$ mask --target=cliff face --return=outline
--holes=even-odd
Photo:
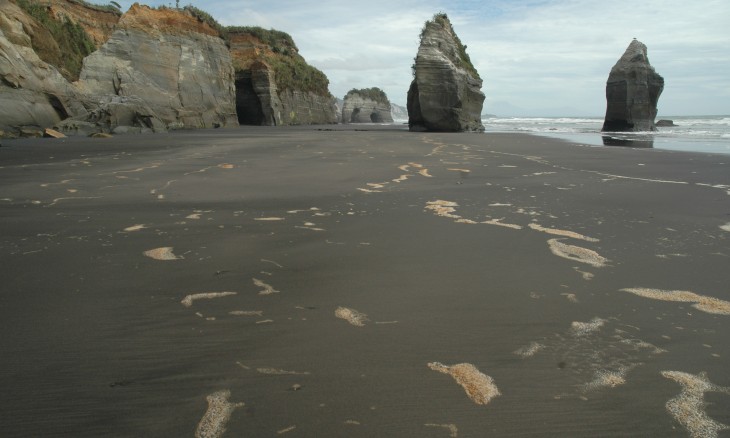
[[[0,136],[39,135],[43,128],[51,126],[70,115],[83,110],[79,103],[80,95],[76,90],[56,69],[40,59],[32,47],[32,37],[44,41],[51,45],[55,43],[49,32],[16,5],[8,0],[0,0]]]
[[[602,131],[655,131],[656,127],[654,122],[657,112],[657,104],[664,87],[664,80],[649,63],[646,46],[634,38],[623,55],[613,67],[608,78],[606,88],[607,109]]]
[[[59,44],[59,34],[52,34],[47,21],[42,23],[36,13],[33,17],[9,0],[0,0],[0,132],[0,136],[37,135],[45,128],[54,126],[69,134],[87,134],[95,132],[129,132],[162,131],[172,128],[197,128],[236,125],[234,73],[230,54],[218,31],[185,10],[153,9],[136,4],[115,23],[116,13],[70,0],[54,0],[38,5],[43,19],[51,21],[51,26],[77,32],[81,25],[101,47],[84,59],[78,82],[69,82],[69,72],[55,67],[53,54],[66,56]],[[45,61],[38,55],[41,48]]]
[[[157,10],[135,4],[123,16],[107,42],[98,50],[85,59],[78,86],[90,99],[89,114],[80,120],[111,127],[122,125],[161,130],[166,127],[181,128],[185,127],[196,128],[236,125],[235,104],[234,73],[229,52],[216,30],[185,12],[172,9]]]
[[[236,107],[239,124],[266,125],[329,124],[338,121],[334,100],[328,90],[328,81],[322,72],[306,64],[290,36],[282,32],[264,30],[260,28],[230,28],[228,32],[231,53],[236,74]]]
[[[384,92],[377,88],[372,88],[363,90],[352,90],[345,96],[342,109],[342,123],[392,123],[393,119],[391,112],[391,105]]]
[[[481,121],[481,112],[485,96],[481,91],[482,81],[470,61],[463,45],[454,32],[450,22],[445,14],[437,14],[433,20],[427,22],[422,32],[419,48],[414,66],[414,78],[408,92],[408,102],[409,126],[411,131],[484,131]]]

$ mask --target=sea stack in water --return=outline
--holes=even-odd
[[[606,88],[607,110],[602,131],[656,131],[654,120],[657,113],[657,103],[664,86],[664,80],[649,63],[646,46],[635,38],[630,44],[623,55],[611,70],[607,82]]]
[[[366,89],[353,89],[348,92],[343,101],[342,116],[342,123],[392,123],[393,119],[391,113],[391,105],[386,94],[380,88],[375,87]]]
[[[411,131],[484,131],[481,121],[482,108],[485,97],[481,91],[482,81],[466,52],[466,48],[455,33],[446,14],[441,13],[435,15],[433,19],[426,22],[421,34],[420,45],[413,67],[414,79],[409,89],[407,103],[409,119],[409,127]]]

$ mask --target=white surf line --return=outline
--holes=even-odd
[[[719,226],[719,228],[725,231],[730,232],[730,222],[727,223],[727,224]]]
[[[454,379],[464,390],[469,398],[475,403],[481,405],[485,405],[489,403],[492,398],[502,395],[491,377],[481,372],[473,365],[469,363],[462,363],[449,366],[438,362],[432,362],[427,364],[429,368],[435,371],[446,374],[451,375]]]
[[[108,173],[103,173],[99,175],[113,174],[116,175],[116,174],[125,173],[136,173],[141,172],[145,170],[157,168],[161,165],[158,162],[157,164],[153,164],[150,166],[142,167],[130,170],[126,170],[116,171]]]
[[[284,266],[280,264],[275,261],[270,260],[266,259],[260,259],[261,262],[268,263],[272,264],[278,267],[279,268],[284,268]]]
[[[209,292],[192,294],[185,296],[181,302],[185,307],[191,307],[194,301],[202,299],[212,299],[224,297],[233,295],[237,295],[237,292],[225,291],[227,292]]]
[[[258,218],[254,218],[255,221],[283,221],[286,219],[282,217],[260,217]]]
[[[227,424],[234,410],[243,406],[244,402],[235,403],[231,403],[229,399],[231,395],[230,390],[221,390],[205,397],[208,403],[208,407],[204,415],[196,427],[195,438],[219,438],[225,433]]]
[[[609,260],[601,256],[596,252],[585,248],[572,245],[568,245],[561,242],[557,239],[550,239],[548,242],[549,248],[554,255],[574,261],[591,265],[598,268],[605,267]]]
[[[186,176],[196,173],[203,173],[212,168],[217,167],[215,166],[209,166],[199,170],[188,172],[183,174]]]
[[[44,188],[52,185],[64,185],[70,183],[68,182],[76,181],[76,179],[68,179],[55,183],[45,183],[39,185]]]
[[[365,325],[365,322],[369,320],[366,314],[360,312],[354,309],[349,308],[340,306],[335,311],[335,316],[346,321],[352,325],[355,326],[361,327]]]
[[[286,370],[267,367],[263,367],[255,369],[259,373],[269,375],[310,375],[311,373],[307,371],[302,372],[296,371],[292,371]]]
[[[701,372],[697,375],[678,371],[661,371],[663,377],[673,380],[682,386],[682,393],[666,402],[665,406],[667,410],[674,419],[687,429],[691,438],[714,438],[718,436],[718,432],[730,429],[728,425],[718,422],[709,417],[705,411],[704,393],[708,392],[718,392],[730,395],[730,388],[718,386],[710,382],[705,372]]]
[[[645,288],[625,288],[620,290],[624,292],[628,292],[646,298],[655,299],[655,300],[692,303],[692,307],[707,313],[721,315],[730,315],[730,302],[722,300],[717,298],[700,295],[690,291],[670,290],[664,290]]]
[[[718,184],[714,185],[705,183],[695,183],[697,186],[713,188],[724,190],[726,191],[726,194],[730,196],[730,185],[726,185]]]

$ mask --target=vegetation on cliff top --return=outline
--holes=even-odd
[[[459,57],[463,68],[470,72],[478,79],[481,79],[469,56],[466,52],[467,46],[463,44],[457,35],[454,31],[446,13],[440,12],[435,14],[432,20],[426,21],[420,35],[421,41],[425,34],[427,27],[432,23],[437,25],[444,29],[448,30],[453,37],[456,43]]]
[[[34,50],[43,61],[57,68],[62,75],[69,81],[78,80],[83,64],[83,59],[97,48],[83,28],[66,17],[57,20],[52,16],[47,7],[31,0],[17,0],[17,4],[29,15],[39,23],[40,27],[46,29],[49,33],[35,32],[31,38],[31,43]]]
[[[298,49],[291,36],[284,32],[272,29],[268,30],[256,26],[248,27],[235,26],[225,28],[225,36],[230,41],[232,34],[248,34],[256,38],[270,48],[270,52],[261,53],[261,59],[273,70],[277,88],[283,90],[310,92],[324,96],[331,96],[329,89],[329,80],[323,72],[307,63],[303,57],[298,54]]]
[[[345,99],[349,96],[357,94],[364,98],[380,103],[385,104],[390,104],[389,99],[384,91],[377,87],[371,87],[373,88],[357,89],[352,89],[346,94]]]

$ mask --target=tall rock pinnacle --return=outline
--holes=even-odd
[[[630,44],[623,55],[614,66],[609,75],[606,86],[607,109],[602,131],[652,131],[656,130],[654,122],[657,112],[657,103],[664,86],[664,80],[649,63],[646,46],[635,38]]]
[[[466,53],[466,48],[455,33],[446,14],[435,14],[433,20],[427,21],[422,31],[419,49],[413,66],[414,78],[408,92],[408,101],[409,127],[411,131],[484,131],[481,121],[482,106],[485,96],[481,91],[482,81]]]

